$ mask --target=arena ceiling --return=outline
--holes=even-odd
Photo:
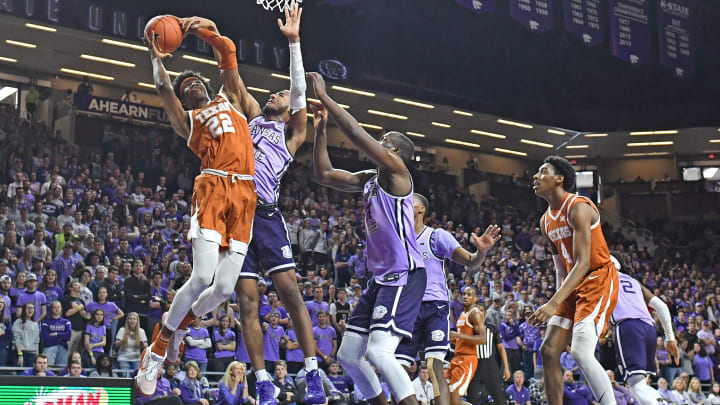
[[[349,107],[349,111],[371,130],[394,129],[413,135],[420,144],[427,142],[537,160],[550,153],[557,153],[578,159],[658,156],[676,154],[691,156],[720,152],[720,125],[717,65],[707,66],[700,51],[697,77],[681,82],[660,72],[636,71],[618,60],[606,60],[598,66],[591,65],[598,56],[588,57],[584,71],[574,75],[570,70],[578,57],[548,63],[549,56],[535,60],[544,41],[514,31],[518,27],[501,26],[510,31],[507,41],[519,40],[502,60],[490,56],[499,45],[472,31],[478,28],[468,22],[470,29],[465,38],[457,37],[459,28],[442,22],[451,17],[465,21],[452,1],[447,6],[455,11],[436,10],[437,23],[447,34],[446,38],[432,38],[435,26],[413,33],[410,28],[422,25],[430,10],[425,2],[417,2],[417,10],[409,10],[404,23],[399,20],[401,13],[370,0],[351,7],[333,9],[306,0],[303,45],[305,52],[333,55],[351,68],[351,80],[332,84],[372,94],[332,90],[330,95]],[[0,37],[36,45],[34,49],[3,41],[0,45],[0,57],[15,59],[15,63],[0,59],[0,72],[78,77],[71,70],[107,75],[114,80],[92,79],[107,84],[152,92],[146,85],[153,81],[146,51],[109,44],[102,41],[116,38],[63,27],[51,32],[26,26],[30,20],[0,14]],[[288,79],[266,68],[242,64],[241,73],[259,100],[265,100],[269,91],[286,88]],[[268,19],[257,31],[277,42],[273,18],[248,1],[232,3],[241,21]],[[168,70],[179,71],[188,68],[202,71],[215,81],[218,77],[216,66],[186,58],[194,54],[178,52],[167,63]],[[167,1],[152,2],[151,6],[130,0],[152,15],[163,10],[183,15],[196,14],[212,17],[212,13],[181,2],[170,11]],[[583,79],[589,84],[575,89],[584,94],[593,88],[592,97],[560,97],[552,90]],[[131,63],[134,67],[120,66],[86,58],[82,54]],[[662,110],[694,110],[682,119],[674,120]],[[592,110],[597,124],[580,126],[583,116]],[[489,46],[484,57],[464,48]],[[406,81],[417,76],[422,84],[411,87]],[[227,23],[227,12],[217,18],[221,28]],[[702,113],[708,104],[716,113],[706,117]],[[490,24],[482,29],[501,29],[498,21]],[[443,80],[428,80],[435,70]],[[444,43],[446,54],[438,53],[438,43]],[[607,75],[615,77],[615,84],[606,84]],[[363,65],[371,62],[378,67],[375,71]],[[329,31],[346,33],[328,38]],[[546,77],[542,74],[566,66]],[[656,121],[644,118],[648,115],[656,115]],[[347,36],[348,40],[338,41],[340,35]],[[674,96],[661,95],[664,91],[672,92]],[[638,119],[632,113],[643,110]],[[526,81],[532,81],[533,85],[525,88]],[[511,106],[511,99],[522,100]],[[481,71],[474,75],[466,69]],[[139,46],[137,41],[123,40]],[[467,52],[465,59],[457,54]],[[407,75],[394,75],[403,70]]]

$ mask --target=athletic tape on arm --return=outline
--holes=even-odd
[[[304,70],[300,42],[289,43],[290,59],[290,99],[289,104],[291,112],[292,113],[306,108],[306,87],[305,72]]]

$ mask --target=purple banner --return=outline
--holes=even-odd
[[[550,30],[554,28],[553,6],[553,0],[510,0],[510,11],[512,18],[524,26],[533,33],[542,33]]]
[[[650,62],[652,57],[650,31],[648,21],[650,0],[610,0],[610,30],[611,52],[617,57],[633,65],[644,65]]]
[[[494,11],[495,9],[495,0],[457,0],[458,3],[464,7],[478,14],[481,14]]]
[[[691,17],[692,11],[685,0],[661,0],[658,9],[658,31],[660,38],[660,63],[663,67],[672,71],[679,78],[695,75],[695,63],[691,38]]]
[[[601,0],[563,0],[565,25],[567,30],[572,35],[580,40],[587,46],[596,46],[602,44],[605,40],[605,35],[607,23],[607,19],[601,4]]]

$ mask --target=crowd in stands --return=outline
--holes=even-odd
[[[13,108],[0,108],[0,255],[0,366],[23,367],[25,375],[53,375],[86,376],[131,376],[176,292],[192,273],[192,247],[187,238],[191,219],[189,202],[198,161],[169,130],[106,124],[101,148],[80,147],[69,143],[41,122],[22,120]],[[545,404],[539,347],[545,329],[531,326],[525,319],[552,295],[556,285],[550,250],[538,229],[539,212],[523,212],[485,195],[479,200],[452,184],[435,184],[417,187],[431,201],[426,225],[445,228],[467,249],[475,251],[470,235],[493,223],[501,226],[503,238],[489,253],[480,271],[468,271],[461,265],[447,263],[452,322],[463,312],[460,296],[463,286],[476,285],[481,304],[487,306],[487,322],[498,326],[513,373],[507,395],[520,403]],[[635,233],[605,225],[604,232],[611,249],[631,255],[636,278],[670,306],[680,346],[679,364],[664,348],[663,335],[658,332],[657,375],[653,380],[668,401],[693,405],[720,405],[720,368],[720,265],[718,228],[706,220],[679,224],[653,222],[647,226],[674,241],[670,244],[643,240]],[[356,194],[344,194],[312,183],[310,166],[295,162],[285,176],[279,196],[298,268],[298,284],[311,316],[327,392],[339,398],[352,398],[353,384],[334,359],[352,307],[368,281],[364,240],[362,199]],[[183,361],[162,370],[158,393],[180,396],[185,403],[206,404],[204,372],[220,372],[217,399],[232,404],[253,401],[246,365],[249,361],[239,329],[238,310],[234,297],[203,318],[194,321],[184,342]],[[274,290],[270,277],[259,281],[261,319],[267,369],[274,374],[283,404],[302,403],[303,389],[302,355],[289,316]],[[566,398],[576,405],[594,402],[581,383],[583,377],[569,351],[561,359],[566,372]],[[611,330],[601,340],[596,354],[613,378],[619,373]],[[419,399],[427,405],[433,397],[426,366],[420,361],[411,370]],[[614,382],[619,405],[635,402],[620,382]]]

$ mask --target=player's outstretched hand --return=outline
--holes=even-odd
[[[162,59],[173,56],[169,53],[164,53],[159,51],[156,38],[149,38],[146,33],[144,41],[150,52],[153,58]]]
[[[316,97],[320,98],[326,94],[326,86],[323,76],[316,72],[306,72],[306,78],[310,79],[313,83],[314,90]]]
[[[201,29],[206,29],[217,33],[218,31],[215,23],[211,20],[202,17],[192,16],[194,17],[178,18],[184,36],[188,34],[192,34],[196,32]]]
[[[676,366],[679,366],[679,362],[680,360],[679,356],[679,352],[677,344],[677,341],[667,341],[666,344],[666,349],[668,353],[674,357],[674,362]]]
[[[549,302],[543,305],[532,315],[530,319],[530,323],[534,326],[539,326],[544,324],[548,322],[551,317],[555,314],[558,305],[551,300]]]
[[[478,237],[474,232],[471,235],[477,247],[484,252],[487,252],[493,245],[499,241],[502,236],[500,228],[496,225],[489,225],[486,229],[482,236]]]
[[[324,133],[326,128],[327,123],[328,113],[326,109],[320,103],[310,102],[309,104],[311,111],[312,109],[314,126],[316,135]]]
[[[290,43],[299,42],[300,38],[299,31],[300,33],[300,21],[302,13],[302,8],[300,8],[297,2],[294,1],[284,9],[285,17],[285,24],[280,18],[277,20],[280,31],[286,36]]]

